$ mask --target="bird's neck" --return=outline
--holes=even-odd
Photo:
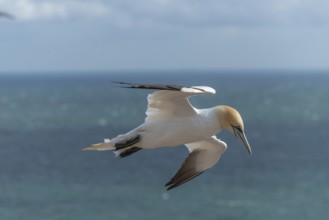
[[[228,117],[227,118],[228,110],[228,106],[222,105],[215,107],[217,115],[217,119],[221,127],[225,129],[229,129],[230,127],[230,125],[227,119]]]

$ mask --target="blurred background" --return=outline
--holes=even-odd
[[[22,0],[0,0],[0,218],[8,220],[25,219],[75,220],[94,219],[231,219],[325,219],[329,217],[328,131],[329,55],[328,2],[319,0],[251,1],[188,1],[154,0],[130,1],[74,0],[66,1]],[[165,83],[183,85],[208,85],[218,90],[216,95],[192,97],[191,103],[200,109],[225,103],[239,110],[244,119],[247,136],[254,153],[250,157],[238,141],[229,132],[223,132],[218,136],[228,144],[228,149],[217,166],[187,184],[166,193],[164,185],[175,173],[187,155],[186,147],[142,151],[124,159],[115,159],[111,152],[81,152],[82,148],[130,130],[144,121],[148,91],[123,89],[111,86],[111,81],[122,81],[148,83]]]

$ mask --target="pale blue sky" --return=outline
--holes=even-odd
[[[189,69],[193,70],[208,69],[212,70],[229,69],[329,69],[329,1],[324,0],[199,0],[57,0],[0,0],[0,10],[13,14],[17,19],[11,20],[0,16],[0,73],[11,72],[40,72],[73,71],[77,72],[127,70],[170,70]]]

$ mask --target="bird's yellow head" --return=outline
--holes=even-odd
[[[244,132],[244,124],[241,116],[237,110],[231,107],[222,105],[222,106],[217,106],[219,118],[218,116],[219,122],[223,128],[229,131],[235,135],[242,143],[247,150],[250,155],[252,152],[249,144]]]

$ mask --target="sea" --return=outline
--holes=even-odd
[[[80,73],[48,73],[0,74],[0,220],[158,220],[279,220],[329,220],[329,72],[322,71],[248,71],[171,71]],[[126,158],[115,158],[112,152],[82,151],[81,149],[90,145],[126,132],[144,122],[147,103],[146,96],[152,90],[137,90],[121,88],[114,81],[141,83],[162,83],[180,85],[204,85],[213,87],[218,92],[214,95],[192,96],[190,102],[199,109],[218,105],[228,105],[238,109],[244,119],[245,131],[253,151],[251,157],[233,134],[223,131],[216,136],[227,143],[228,149],[222,156],[219,163],[208,171],[180,187],[167,191],[164,185],[176,172],[188,154],[187,149],[183,146],[140,151]]]

